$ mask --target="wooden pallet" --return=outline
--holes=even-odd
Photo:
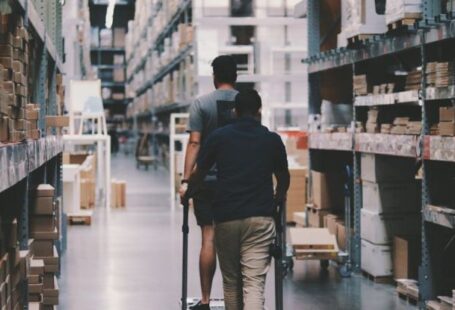
[[[392,276],[375,276],[371,275],[367,272],[362,270],[362,275],[371,281],[375,283],[384,284],[392,284],[394,281]]]
[[[79,215],[69,215],[67,216],[68,220],[68,223],[71,225],[87,225],[87,226],[91,225],[91,222],[92,216],[87,214],[83,214]]]

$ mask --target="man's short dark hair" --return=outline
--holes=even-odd
[[[232,56],[228,55],[222,55],[224,56],[219,56],[213,60],[212,64],[213,70],[214,75],[218,83],[225,83],[229,84],[234,85],[237,79],[237,65],[235,60]]]
[[[262,100],[260,96],[256,90],[242,90],[236,95],[235,100],[235,108],[237,112],[240,116],[250,115],[253,116],[258,113],[262,106]]]

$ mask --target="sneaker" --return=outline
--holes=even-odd
[[[191,310],[210,310],[210,308],[209,304],[202,304],[202,302],[200,301],[195,305],[190,307]]]

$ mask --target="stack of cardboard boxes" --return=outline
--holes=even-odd
[[[95,206],[96,198],[96,159],[95,155],[88,155],[85,159],[81,165],[80,171],[81,193],[81,209],[90,209]]]
[[[124,181],[113,179],[111,182],[111,204],[112,208],[125,208],[126,206],[126,182]]]
[[[363,207],[361,211],[361,242],[362,252],[361,269],[374,277],[392,276],[393,272],[392,255],[392,244],[394,236],[413,236],[418,235],[420,205],[419,192],[419,186],[415,179],[414,172],[414,161],[406,158],[368,154],[362,154],[361,161],[362,195]]]
[[[455,107],[440,107],[439,112],[439,122],[438,127],[439,131],[439,135],[444,136],[455,136]]]
[[[1,309],[18,309],[23,307],[21,297],[23,293],[24,281],[27,279],[29,270],[29,258],[28,251],[20,251],[18,243],[18,224],[16,218],[11,221],[3,221],[2,224],[1,236],[2,242],[2,252],[4,253],[0,260],[0,305]]]
[[[370,108],[368,112],[368,117],[366,125],[366,132],[369,133],[378,133],[379,131],[379,124],[378,122],[379,110],[375,108]]]
[[[22,17],[11,14],[9,15],[0,15],[0,81],[1,85],[0,90],[0,142],[20,142],[28,137],[33,138],[38,138],[37,130],[36,126],[31,127],[30,121],[26,119],[26,114],[28,99],[28,60],[29,56],[28,49],[28,32],[24,26]]]
[[[344,179],[342,173],[324,173],[316,171],[311,171],[312,193],[312,203],[308,205],[308,225],[311,227],[324,227],[324,218],[329,214],[339,214],[343,209],[344,202],[343,195]]]
[[[56,275],[59,271],[59,256],[54,245],[55,240],[58,240],[59,234],[58,226],[59,228],[56,206],[54,202],[54,188],[50,185],[46,184],[42,184],[37,187],[32,213],[30,220],[30,235],[33,239],[30,242],[31,264],[29,282],[29,301],[40,303],[40,309],[51,309],[58,304],[58,289]]]

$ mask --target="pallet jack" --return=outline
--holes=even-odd
[[[285,213],[286,211],[285,204],[277,204],[276,209],[275,221],[276,223],[276,235],[274,243],[271,249],[271,254],[274,259],[275,275],[275,310],[283,310],[283,280],[286,275],[288,267],[286,243],[286,221]],[[188,310],[193,304],[198,302],[198,298],[188,298],[188,246],[189,224],[189,198],[185,197],[182,201],[183,209],[183,217],[182,232],[183,236],[182,251],[182,277],[181,298],[180,302],[181,310]],[[211,301],[211,309],[221,310],[225,309],[223,299],[215,299]]]

